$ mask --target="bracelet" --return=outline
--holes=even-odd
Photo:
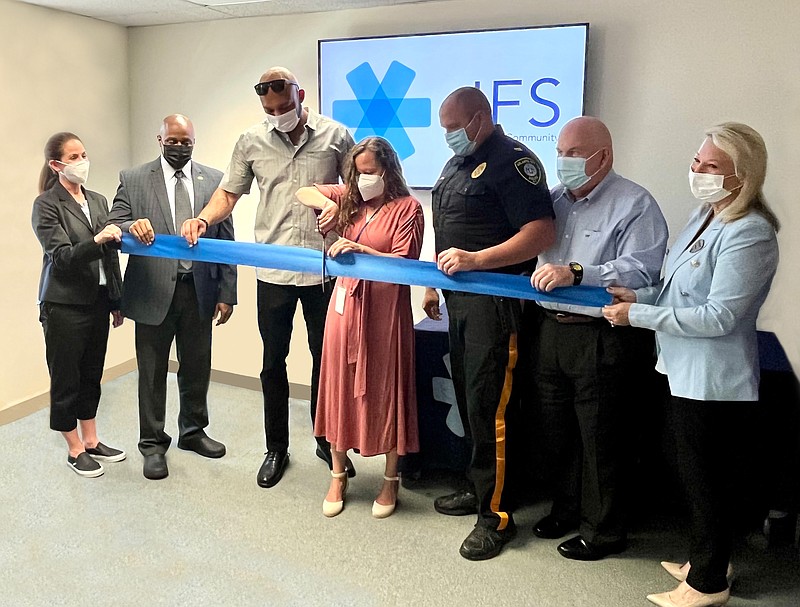
[[[208,230],[209,226],[209,222],[205,219],[201,217],[197,217],[194,219],[196,219],[203,222],[205,225],[206,230]]]

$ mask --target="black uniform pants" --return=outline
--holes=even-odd
[[[517,358],[517,334],[520,323],[521,309],[519,300],[458,292],[445,292],[449,323],[450,359],[456,398],[464,427],[473,444],[468,476],[473,485],[479,502],[478,523],[485,526],[503,530],[513,521],[508,508],[506,455],[507,451],[506,412],[512,391],[512,377]]]
[[[674,433],[679,477],[684,488],[690,518],[690,571],[686,581],[692,588],[705,593],[720,592],[727,588],[726,571],[731,555],[737,517],[745,509],[737,506],[745,500],[751,468],[747,462],[752,460],[748,452],[756,409],[754,402],[698,401],[673,396],[670,401],[670,424]]]
[[[101,393],[100,385],[108,341],[110,304],[107,289],[100,286],[96,301],[89,305],[74,305],[44,302],[40,306],[40,319],[44,333],[46,349],[46,358],[50,375],[50,429],[62,432],[69,432],[76,429],[78,420],[89,420],[95,418]]]
[[[579,525],[579,533],[588,541],[599,545],[625,539],[624,511],[620,482],[622,473],[620,457],[624,451],[622,430],[627,397],[622,388],[637,354],[642,349],[637,342],[646,336],[652,345],[652,336],[632,327],[613,327],[602,318],[587,323],[561,324],[549,313],[543,313],[540,320],[540,330],[535,364],[545,442],[545,458],[551,463],[554,488],[552,515],[561,521]]]
[[[211,360],[212,320],[200,317],[194,284],[189,277],[177,282],[171,305],[163,322],[158,325],[149,325],[137,322],[135,328],[135,340],[139,379],[138,383],[140,432],[139,449],[142,455],[165,454],[172,439],[165,431],[166,399],[168,364],[171,345],[174,339],[179,366],[177,376],[180,407],[178,427],[180,437],[186,437],[201,433],[208,424],[207,394],[210,380]]]
[[[286,363],[289,351],[295,311],[298,299],[302,306],[307,331],[309,348],[312,358],[312,368],[310,410],[312,429],[316,412],[325,320],[332,291],[332,281],[326,282],[324,291],[322,285],[306,286],[280,285],[257,281],[258,324],[263,344],[263,364],[260,376],[264,400],[264,420],[267,451],[287,452],[289,441],[289,386]],[[325,449],[329,446],[324,437],[316,437],[317,443]]]

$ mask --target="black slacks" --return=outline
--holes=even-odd
[[[90,305],[73,305],[45,302],[40,303],[40,319],[44,333],[46,349],[46,358],[50,375],[50,429],[62,432],[69,432],[77,428],[77,420],[89,420],[95,418],[101,393],[100,385],[108,341],[110,304],[107,289],[100,286],[96,301]]]
[[[535,358],[536,377],[541,407],[541,419],[545,434],[545,456],[552,466],[554,496],[551,514],[561,521],[579,525],[579,533],[588,541],[599,545],[625,539],[625,509],[623,504],[621,455],[625,453],[623,423],[630,396],[624,389],[643,353],[652,359],[652,333],[629,327],[613,327],[603,319],[577,324],[563,324],[544,312],[540,320],[540,329]]]
[[[684,488],[690,520],[690,570],[686,582],[696,590],[706,593],[720,592],[727,588],[726,571],[731,555],[737,519],[746,509],[747,495],[752,470],[748,463],[754,461],[747,445],[753,443],[753,437],[749,435],[754,427],[756,409],[755,402],[699,401],[674,396],[670,399],[669,420],[674,434],[679,478]]]
[[[507,456],[509,451],[507,443],[506,415],[512,393],[512,375],[518,357],[517,340],[521,316],[521,306],[519,300],[466,293],[445,291],[449,323],[450,359],[456,398],[463,424],[473,446],[468,473],[479,503],[478,524],[503,531],[513,519],[509,506]]]
[[[312,368],[310,410],[312,429],[316,412],[325,320],[334,282],[329,281],[322,285],[304,286],[280,285],[257,281],[258,324],[263,344],[263,362],[260,376],[264,401],[264,421],[267,451],[285,452],[289,448],[289,386],[286,363],[289,351],[295,311],[298,299],[302,306],[307,331],[309,348],[312,358]],[[317,443],[327,449],[328,444],[324,437],[316,437]]]
[[[163,322],[159,325],[149,325],[137,322],[135,329],[135,340],[139,377],[138,381],[140,434],[139,449],[143,455],[164,454],[169,446],[172,438],[165,432],[166,384],[171,343],[175,340],[179,367],[177,375],[180,407],[178,426],[180,437],[187,437],[202,432],[208,424],[207,394],[210,380],[211,357],[212,319],[200,317],[194,285],[191,280],[178,280],[171,305]]]

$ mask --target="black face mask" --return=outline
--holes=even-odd
[[[167,162],[176,170],[180,169],[192,158],[193,146],[173,145],[162,144],[163,155]]]

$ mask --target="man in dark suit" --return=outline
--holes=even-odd
[[[165,478],[168,472],[165,454],[172,439],[165,431],[166,379],[171,343],[176,341],[180,403],[178,447],[212,458],[222,457],[226,453],[225,445],[207,436],[204,429],[208,424],[207,393],[210,379],[212,322],[216,317],[218,325],[226,323],[236,302],[236,266],[130,255],[123,284],[122,313],[136,322],[135,336],[139,378],[140,451],[144,457],[144,477],[151,479]],[[193,125],[187,117],[178,114],[165,117],[158,138],[163,154],[156,160],[122,172],[109,219],[144,244],[152,243],[157,234],[176,234],[185,220],[197,215],[208,202],[222,176],[221,172],[191,160],[195,138]],[[234,240],[233,222],[229,218],[206,231],[205,237]]]

